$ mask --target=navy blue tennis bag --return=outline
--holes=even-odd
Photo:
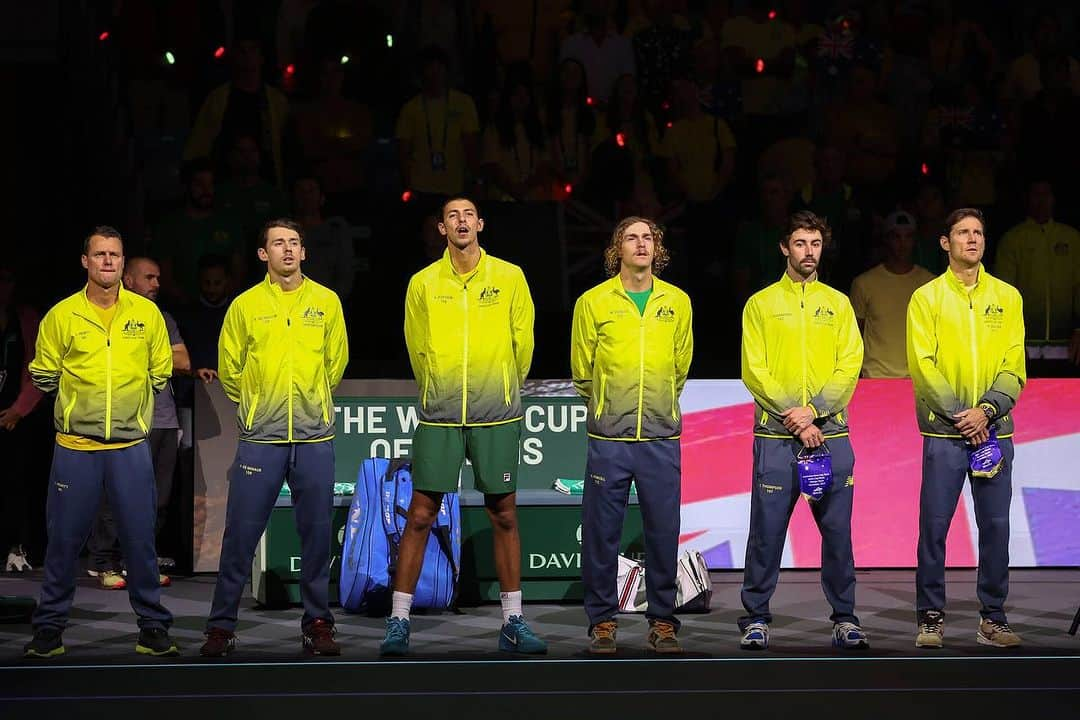
[[[344,534],[339,589],[340,604],[345,611],[378,614],[389,612],[391,603],[392,583],[412,492],[411,465],[408,461],[370,458],[361,463]],[[414,595],[413,608],[450,608],[455,600],[461,553],[461,529],[459,497],[457,493],[443,494],[442,503],[426,547],[422,569]]]

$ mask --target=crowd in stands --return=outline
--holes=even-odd
[[[740,308],[750,294],[779,278],[784,263],[777,247],[791,211],[806,208],[826,218],[833,230],[820,278],[851,296],[867,337],[866,375],[904,374],[894,341],[880,334],[897,323],[912,287],[947,267],[939,239],[945,214],[957,207],[978,207],[988,218],[988,269],[1022,290],[1028,338],[1080,357],[1080,199],[1073,175],[1080,159],[1080,66],[1074,56],[1076,9],[1061,3],[1011,3],[964,0],[537,0],[298,0],[214,2],[100,2],[110,28],[110,51],[125,81],[116,101],[127,103],[144,162],[140,219],[100,219],[144,229],[144,238],[126,234],[128,255],[147,255],[161,265],[161,305],[173,311],[196,367],[214,367],[217,328],[232,294],[262,279],[254,249],[256,231],[267,218],[289,215],[302,223],[306,238],[305,273],[342,297],[353,343],[348,377],[407,377],[400,309],[408,277],[442,251],[431,215],[440,198],[463,192],[475,198],[501,248],[532,242],[525,270],[536,298],[554,297],[544,286],[569,282],[572,297],[602,272],[603,234],[629,213],[653,217],[665,228],[673,259],[666,278],[687,288],[695,305],[699,346],[691,377],[737,377]],[[536,378],[568,376],[569,304],[538,300]],[[556,206],[571,208],[600,232],[588,278],[561,278],[560,243],[579,229],[548,220]],[[27,314],[0,292],[5,345],[28,351]],[[1036,362],[1031,373],[1075,374],[1075,365]],[[29,402],[3,388],[0,416]]]

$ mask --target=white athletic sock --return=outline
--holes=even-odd
[[[520,590],[511,592],[500,592],[500,602],[501,602],[504,624],[508,622],[510,617],[515,615],[519,616],[523,616],[522,607],[522,592]]]
[[[405,620],[409,620],[410,616],[411,606],[413,602],[413,594],[394,591],[392,594],[392,604],[391,617],[396,617]]]

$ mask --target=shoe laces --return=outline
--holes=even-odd
[[[851,632],[855,632],[862,634],[861,628],[856,624],[849,622],[841,622],[836,625],[836,632],[846,635]]]
[[[521,615],[511,615],[506,624],[513,628],[517,633],[522,634],[520,633],[532,634],[531,629]]]
[[[313,638],[322,639],[324,638],[329,639],[333,637],[336,631],[332,624],[322,619],[317,619],[312,622],[306,633]]]
[[[387,623],[387,639],[402,640],[406,638],[408,633],[407,629],[408,627],[407,621],[401,618],[391,617]]]
[[[924,633],[936,633],[940,632],[944,618],[939,614],[936,613],[932,614],[928,613],[924,615],[920,624],[920,631]]]
[[[1001,621],[1002,622],[990,620],[988,622],[995,632],[1007,633],[1011,633],[1013,632],[1007,622]]]
[[[614,639],[617,626],[613,621],[605,621],[595,625],[592,630],[592,634],[595,639]]]
[[[661,640],[666,640],[675,639],[676,635],[675,628],[672,623],[665,621],[655,621],[652,625],[651,631]]]
[[[744,632],[744,635],[750,635],[751,633],[758,632],[763,635],[767,634],[768,630],[768,626],[763,623],[752,623],[747,626]]]
[[[205,634],[208,640],[213,640],[215,639],[224,641],[228,641],[234,637],[232,633],[222,628],[216,627],[212,627],[207,630]]]

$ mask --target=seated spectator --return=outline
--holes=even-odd
[[[525,64],[508,69],[494,123],[486,128],[483,135],[482,167],[485,175],[492,188],[491,198],[499,200],[523,202],[550,200],[553,176],[544,132],[534,95],[530,72]]]
[[[1070,357],[1074,363],[1080,364],[1080,234],[1074,227],[1054,221],[1055,198],[1052,183],[1040,178],[1029,183],[1027,195],[1027,219],[1004,234],[997,249],[994,266],[994,275],[1016,287],[1023,298],[1025,337],[1028,344],[1049,343],[1061,344],[1071,343]]]
[[[232,268],[229,259],[223,255],[205,254],[198,259],[199,292],[196,301],[177,312],[176,319],[188,350],[192,367],[216,369],[218,360],[218,341],[225,314],[233,298]]]
[[[304,242],[303,274],[334,291],[344,306],[353,289],[355,274],[352,228],[343,217],[324,218],[323,210],[326,200],[317,177],[300,175],[293,183],[293,202],[294,216],[303,228]]]
[[[181,173],[184,190],[184,207],[163,218],[154,230],[151,246],[152,254],[159,259],[161,270],[161,293],[173,305],[183,305],[193,302],[198,296],[198,259],[205,254],[216,253],[229,258],[235,282],[242,282],[246,275],[246,259],[243,254],[244,238],[242,225],[232,216],[215,208],[214,169],[207,159],[188,162]]]
[[[1080,125],[1080,98],[1073,94],[1069,81],[1069,58],[1062,53],[1043,58],[1041,74],[1043,89],[1021,108],[1017,132],[1016,151],[1023,173],[1041,175],[1052,181],[1063,197],[1061,207],[1070,212],[1078,198],[1075,180],[1075,169],[1080,163],[1080,140],[1077,136],[1077,129]]]
[[[215,205],[235,218],[242,226],[245,234],[245,255],[249,247],[253,250],[255,244],[254,239],[258,231],[266,220],[284,215],[287,209],[287,203],[280,189],[260,176],[260,152],[258,144],[253,137],[241,134],[233,138],[227,154],[228,177],[216,189]]]
[[[863,244],[868,232],[854,189],[846,180],[846,157],[840,148],[826,144],[817,149],[814,156],[814,177],[811,183],[803,186],[796,200],[797,207],[811,211],[820,217],[826,218],[832,230],[832,235],[829,253],[823,257],[819,266],[819,278],[834,288],[845,292],[854,276],[867,267],[866,261],[871,252]]]
[[[288,114],[288,102],[284,94],[267,84],[262,77],[264,60],[260,43],[257,39],[244,38],[237,41],[229,54],[232,61],[232,80],[211,91],[203,103],[197,115],[186,145],[184,155],[185,160],[211,156],[220,162],[224,149],[222,142],[244,134],[257,140],[261,159],[260,175],[281,187],[284,179],[283,140]]]
[[[599,117],[593,140],[593,150],[586,194],[589,203],[605,216],[617,205],[634,206],[646,217],[657,217],[659,211],[653,179],[660,143],[656,125],[652,115],[645,108],[633,76],[628,74],[618,79],[606,109]],[[652,210],[652,214],[645,214],[646,209]]]
[[[394,33],[395,47],[405,57],[415,56],[421,49],[432,45],[440,47],[448,57],[448,76],[454,84],[460,85],[465,79],[466,64],[473,46],[473,27],[469,4],[450,0],[399,0],[395,5]]]
[[[683,18],[681,28],[676,23],[676,17],[673,11],[673,0],[644,0],[643,8],[648,24],[635,32],[628,32],[632,39],[639,86],[647,107],[655,114],[667,98],[669,86],[675,77],[684,77],[689,73],[692,41],[688,26]]]
[[[32,506],[35,502],[39,483],[35,481],[33,453],[27,452],[27,442],[32,440],[30,433],[38,430],[20,422],[38,406],[42,393],[31,383],[28,367],[34,353],[40,317],[33,308],[18,301],[16,294],[17,285],[14,268],[5,262],[0,267],[0,380],[0,454],[5,466],[5,482],[0,498],[0,550],[8,548],[4,570],[8,572],[22,572],[32,570],[28,557],[31,541]]]
[[[775,116],[784,114],[796,55],[798,38],[794,27],[782,17],[776,17],[774,5],[764,0],[750,0],[744,13],[731,18],[723,24],[721,40],[725,53],[742,80],[742,95],[745,114],[755,116]],[[771,10],[775,17],[768,17]]]
[[[723,119],[703,112],[698,97],[697,87],[689,80],[681,79],[671,84],[676,118],[665,134],[658,155],[667,159],[669,176],[681,197],[694,204],[709,203],[727,188],[734,174],[736,141],[731,129]]]
[[[908,377],[906,349],[906,316],[908,302],[913,292],[934,277],[929,271],[913,263],[912,258],[916,233],[915,217],[904,211],[896,211],[885,217],[883,242],[884,256],[883,262],[855,278],[851,286],[851,301],[858,324],[864,338],[864,356],[862,376],[869,378],[887,378]]]
[[[768,174],[759,181],[759,212],[758,217],[741,222],[735,236],[733,286],[738,305],[744,303],[752,293],[776,281],[784,271],[784,256],[778,252],[778,247],[784,238],[792,206],[792,192],[786,177]]]
[[[634,53],[630,40],[616,33],[610,18],[610,0],[584,0],[581,14],[586,30],[571,35],[564,40],[560,54],[560,60],[571,58],[578,60],[586,69],[589,96],[601,105],[606,104],[617,79],[626,74],[635,75]]]
[[[318,94],[313,101],[296,112],[297,132],[305,166],[320,178],[325,194],[332,198],[359,192],[367,186],[364,173],[365,151],[370,148],[374,137],[373,118],[368,106],[346,98],[343,94],[345,70],[338,57],[326,57],[321,61],[318,82]]]
[[[937,87],[958,87],[970,80],[981,85],[990,81],[997,67],[997,51],[980,22],[975,16],[973,3],[943,3],[934,6],[935,16],[930,25],[931,31],[928,40],[928,59],[931,78]]]
[[[573,59],[567,59],[560,62],[557,80],[552,89],[547,106],[547,134],[550,141],[550,158],[559,183],[580,186],[588,175],[588,168],[592,138],[596,130],[596,117],[587,101],[585,71],[581,63]]]
[[[1041,66],[1044,59],[1063,52],[1066,48],[1062,35],[1062,22],[1055,12],[1043,10],[1036,15],[1028,36],[1029,50],[1012,61],[1000,86],[1000,96],[1003,101],[1011,105],[1020,105],[1032,99],[1043,89],[1042,73]],[[1068,56],[1068,85],[1073,96],[1080,95],[1080,65],[1075,58]]]
[[[398,142],[399,163],[403,186],[415,193],[444,196],[461,193],[465,190],[466,172],[478,170],[477,140],[479,129],[476,107],[469,96],[450,88],[447,83],[447,57],[438,47],[429,47],[421,53],[422,90],[402,107],[397,119],[395,134]]]
[[[940,238],[944,232],[946,212],[946,204],[943,190],[937,182],[929,180],[921,183],[918,188],[911,208],[916,219],[917,234],[913,257],[915,264],[923,267],[936,276],[942,273],[948,268],[948,258],[940,243]]]
[[[474,0],[476,27],[479,32],[487,27],[494,49],[492,63],[505,67],[518,62],[529,62],[534,68],[537,77],[546,78],[551,76],[565,31],[567,12],[572,4],[571,0],[545,0],[541,2],[508,2],[504,0]]]
[[[876,99],[877,75],[873,68],[865,64],[852,66],[845,99],[828,112],[826,142],[845,151],[849,179],[859,189],[875,190],[891,178],[895,170],[898,140],[895,118],[896,110]]]

